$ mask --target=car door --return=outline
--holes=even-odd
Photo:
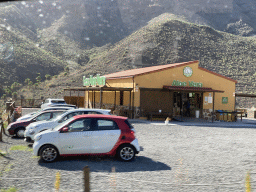
[[[84,119],[79,119],[73,122],[72,122],[67,126],[69,130],[68,132],[61,133],[60,131],[58,139],[58,144],[60,152],[60,154],[82,154],[91,153],[92,138],[91,137],[93,130],[93,128],[91,122],[92,120],[88,118]]]
[[[118,140],[121,134],[121,131],[115,121],[107,119],[94,119],[93,126],[94,126],[96,130],[93,132],[92,131],[92,136],[91,136],[93,141],[92,148],[93,153],[106,153],[110,151],[114,147]]]

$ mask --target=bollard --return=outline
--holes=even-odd
[[[89,183],[90,185],[89,178],[89,174],[90,170],[88,166],[87,166],[83,168],[84,178],[84,192],[89,192],[90,190],[90,186]]]

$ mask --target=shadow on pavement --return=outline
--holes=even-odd
[[[77,157],[62,157],[58,159],[58,161],[51,163],[44,163],[39,161],[39,165],[50,169],[73,171],[82,170],[85,166],[89,166],[90,170],[90,171],[95,172],[101,171],[102,172],[111,172],[112,167],[115,167],[117,173],[118,172],[126,172],[147,171],[154,171],[167,170],[171,170],[171,167],[163,163],[157,161],[153,161],[152,159],[142,156],[137,156],[134,161],[129,162],[125,162],[119,161],[114,158],[108,157],[95,157],[83,156],[79,156]]]

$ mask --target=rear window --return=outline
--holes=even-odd
[[[64,101],[54,100],[50,101],[53,103],[63,104],[67,103]]]
[[[125,122],[131,130],[132,129],[134,128],[127,119],[126,121],[125,119]]]
[[[98,118],[97,123],[98,130],[114,130],[119,129],[115,122],[111,120],[99,119]]]

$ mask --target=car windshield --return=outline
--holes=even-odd
[[[58,131],[58,130],[66,125],[73,120],[73,117],[61,123],[52,130],[57,131]]]

